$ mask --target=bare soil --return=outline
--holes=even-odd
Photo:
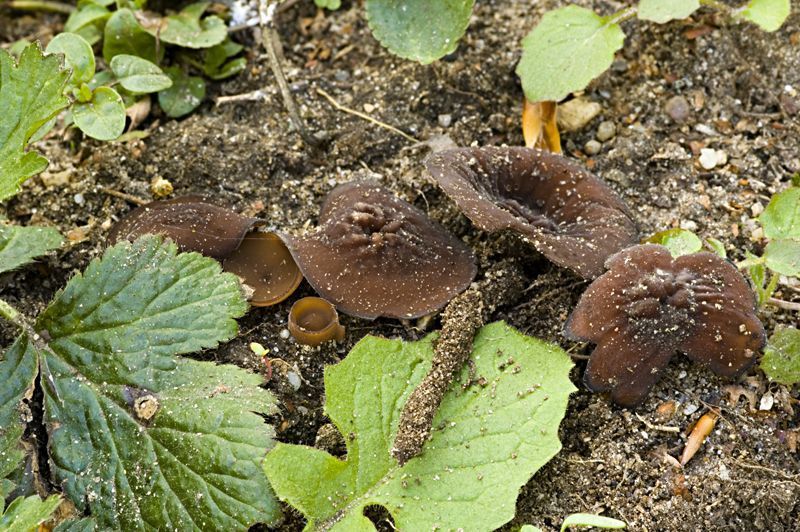
[[[474,229],[426,175],[422,162],[430,151],[427,141],[444,136],[459,145],[522,145],[519,118],[523,93],[514,73],[521,39],[545,11],[567,2],[479,1],[466,36],[454,55],[424,67],[389,55],[370,35],[360,6],[347,0],[337,13],[318,12],[310,0],[297,2],[279,15],[288,77],[311,133],[322,142],[319,149],[307,150],[291,127],[266,60],[247,30],[236,35],[248,48],[248,70],[231,81],[210,86],[209,101],[184,121],[169,120],[156,109],[141,127],[150,134],[142,140],[102,144],[60,131],[39,143],[52,164],[1,210],[14,223],[53,225],[69,236],[70,244],[56,255],[1,279],[2,296],[30,315],[36,315],[73,274],[102,253],[110,225],[135,206],[105,192],[104,188],[151,200],[150,181],[159,176],[172,182],[176,194],[204,193],[286,231],[302,231],[315,224],[319,205],[334,185],[362,177],[374,178],[442,223],[476,250],[481,273],[499,260],[515,257],[523,265],[529,288],[521,302],[495,311],[491,319],[504,319],[522,331],[559,344],[577,354],[589,354],[591,346],[575,346],[561,337],[561,328],[587,283],[552,265],[512,234],[489,235]],[[628,37],[611,70],[592,83],[582,96],[601,105],[601,113],[581,129],[563,133],[564,150],[606,180],[630,204],[644,235],[678,226],[724,242],[733,261],[759,246],[755,216],[800,168],[800,14],[794,13],[780,30],[770,35],[748,24],[734,24],[705,9],[690,19],[659,26],[635,21],[624,23]],[[576,512],[600,513],[626,520],[632,530],[800,530],[800,467],[796,447],[800,419],[797,390],[770,383],[757,368],[737,383],[728,383],[678,356],[644,404],[635,410],[621,410],[583,388],[573,395],[560,431],[564,450],[533,477],[519,496],[514,526],[530,523],[547,530],[557,529],[565,515]],[[312,445],[324,424],[322,369],[340,360],[366,333],[413,340],[440,326],[437,318],[427,323],[344,318],[346,341],[317,348],[300,347],[284,333],[292,299],[277,306],[252,310],[242,319],[239,339],[197,356],[268,373],[247,345],[255,340],[269,349],[274,359],[267,386],[280,397],[282,410],[274,420],[280,441]],[[47,40],[64,25],[61,16],[37,15],[0,19],[0,44],[23,37]],[[689,427],[711,406],[718,406],[722,417],[698,454],[678,473],[663,455],[680,456]],[[397,127],[420,140],[419,144],[332,107],[318,92],[319,87],[342,103]],[[779,324],[797,324],[799,314],[768,305],[759,315],[770,332]],[[602,121],[612,121],[617,131],[593,157],[583,151]],[[727,163],[705,171],[697,161],[702,147],[724,150]],[[264,88],[266,100],[214,104],[215,97],[243,93]],[[674,96],[683,96],[689,105],[684,121],[672,120],[664,107]],[[783,283],[775,297],[800,302],[800,289]],[[280,530],[301,530],[303,519],[289,511]],[[577,2],[605,12],[621,7],[619,2],[587,2]],[[770,410],[758,410],[763,396],[769,392],[776,399]],[[0,324],[3,346],[11,343],[14,331]],[[579,359],[572,378],[579,384],[585,362]],[[286,376],[290,371],[302,377],[296,390]],[[313,293],[305,282],[295,296]]]

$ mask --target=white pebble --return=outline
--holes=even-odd
[[[696,412],[699,408],[699,406],[691,403],[686,405],[683,411],[685,415],[690,415]]]
[[[774,397],[771,392],[767,392],[761,398],[759,406],[759,410],[763,411],[767,411],[771,410],[774,404]]]
[[[725,151],[706,148],[702,148],[700,157],[699,158],[700,165],[706,170],[710,170],[718,166],[721,166],[727,163],[727,155]]]
[[[292,371],[288,371],[286,375],[287,380],[294,390],[296,391],[300,388],[301,384],[301,380],[298,374]]]
[[[281,330],[279,334],[280,338],[284,339],[288,339],[290,336],[290,332],[289,330],[284,328],[284,329]]]

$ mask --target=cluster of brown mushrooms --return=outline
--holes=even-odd
[[[764,342],[764,330],[755,315],[753,295],[740,273],[723,259],[706,252],[673,259],[664,247],[653,245],[637,246],[639,238],[635,222],[623,200],[597,177],[562,156],[521,146],[450,149],[432,155],[425,164],[433,179],[479,229],[491,232],[511,229],[551,261],[595,282],[590,285],[565,327],[568,338],[597,343],[585,375],[586,386],[595,391],[610,391],[615,402],[629,407],[641,401],[675,352],[680,350],[723,376],[735,376],[748,368]],[[239,276],[252,290],[251,305],[270,306],[289,298],[304,278],[321,297],[297,300],[290,313],[289,330],[299,342],[311,345],[345,337],[335,309],[360,318],[415,318],[436,312],[470,285],[477,272],[473,252],[427,215],[374,182],[351,182],[333,188],[322,206],[317,229],[299,236],[261,231],[259,219],[245,217],[194,195],[152,203],[138,208],[114,226],[109,237],[112,243],[154,232],[174,240],[182,251],[196,251],[222,261],[224,269]]]

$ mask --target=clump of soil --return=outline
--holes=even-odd
[[[299,233],[316,223],[320,203],[335,185],[360,178],[375,179],[446,226],[477,252],[480,275],[501,259],[515,259],[521,265],[527,287],[516,306],[501,307],[489,316],[581,354],[584,348],[561,337],[563,324],[587,283],[549,263],[512,234],[489,235],[474,229],[425,174],[422,163],[430,150],[424,140],[437,138],[460,145],[519,145],[522,92],[514,73],[521,39],[545,11],[566,3],[516,1],[477,4],[468,33],[456,52],[438,63],[423,67],[389,55],[370,35],[360,6],[345,2],[341,11],[320,14],[311,2],[298,2],[279,16],[291,89],[320,148],[307,150],[291,127],[266,61],[247,31],[236,35],[249,46],[247,71],[235,79],[210,87],[209,101],[185,120],[169,120],[156,110],[143,127],[150,136],[133,142],[103,144],[56,133],[38,144],[51,163],[47,171],[32,180],[2,210],[15,224],[53,224],[69,236],[70,244],[55,256],[2,278],[3,297],[31,316],[41,311],[70,276],[103,251],[110,226],[135,206],[107,189],[151,200],[150,180],[168,178],[178,195],[202,193],[245,214],[266,219],[270,228]],[[770,35],[748,24],[735,25],[705,9],[688,20],[662,25],[627,22],[627,43],[610,70],[589,86],[583,97],[601,105],[601,113],[579,130],[562,134],[565,151],[605,180],[627,201],[644,235],[677,226],[723,241],[732,259],[739,260],[747,249],[758,251],[757,214],[800,168],[800,16],[796,12],[780,30]],[[795,450],[799,425],[797,391],[769,383],[757,369],[734,387],[703,370],[678,361],[637,410],[620,410],[582,388],[573,395],[560,432],[564,450],[532,479],[518,497],[515,525],[530,523],[552,531],[569,512],[599,512],[626,520],[632,530],[795,530],[800,519],[800,464]],[[280,441],[311,445],[324,425],[322,368],[341,360],[356,341],[368,333],[413,340],[440,326],[438,321],[359,320],[345,316],[346,340],[311,349],[294,343],[285,327],[292,301],[313,292],[305,282],[293,297],[277,306],[252,309],[240,322],[240,337],[216,350],[195,355],[262,372],[283,406],[273,421]],[[689,425],[711,406],[720,408],[721,418],[708,440],[682,473],[676,473],[663,454],[680,455]],[[3,44],[22,37],[46,39],[62,29],[63,17],[19,17],[0,32]],[[370,114],[420,139],[419,144],[332,107],[316,90],[323,89],[342,104]],[[797,324],[797,313],[768,306],[759,314],[769,332],[778,324]],[[267,100],[213,104],[216,96],[242,93],[264,88]],[[702,147],[724,152],[726,161],[707,171],[698,163]],[[798,286],[783,283],[775,297],[800,302]],[[271,352],[269,368],[247,346],[258,341]],[[302,518],[289,511],[281,529],[302,529]],[[15,331],[0,324],[3,345],[11,344]],[[767,392],[777,399],[770,410],[757,410]],[[572,378],[579,383],[584,365],[579,361]],[[674,403],[674,413],[665,418],[661,413]]]

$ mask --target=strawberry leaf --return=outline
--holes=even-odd
[[[23,227],[0,224],[0,273],[13,270],[32,261],[37,257],[45,254],[51,250],[58,248],[63,242],[63,237],[56,229],[47,227]]]

